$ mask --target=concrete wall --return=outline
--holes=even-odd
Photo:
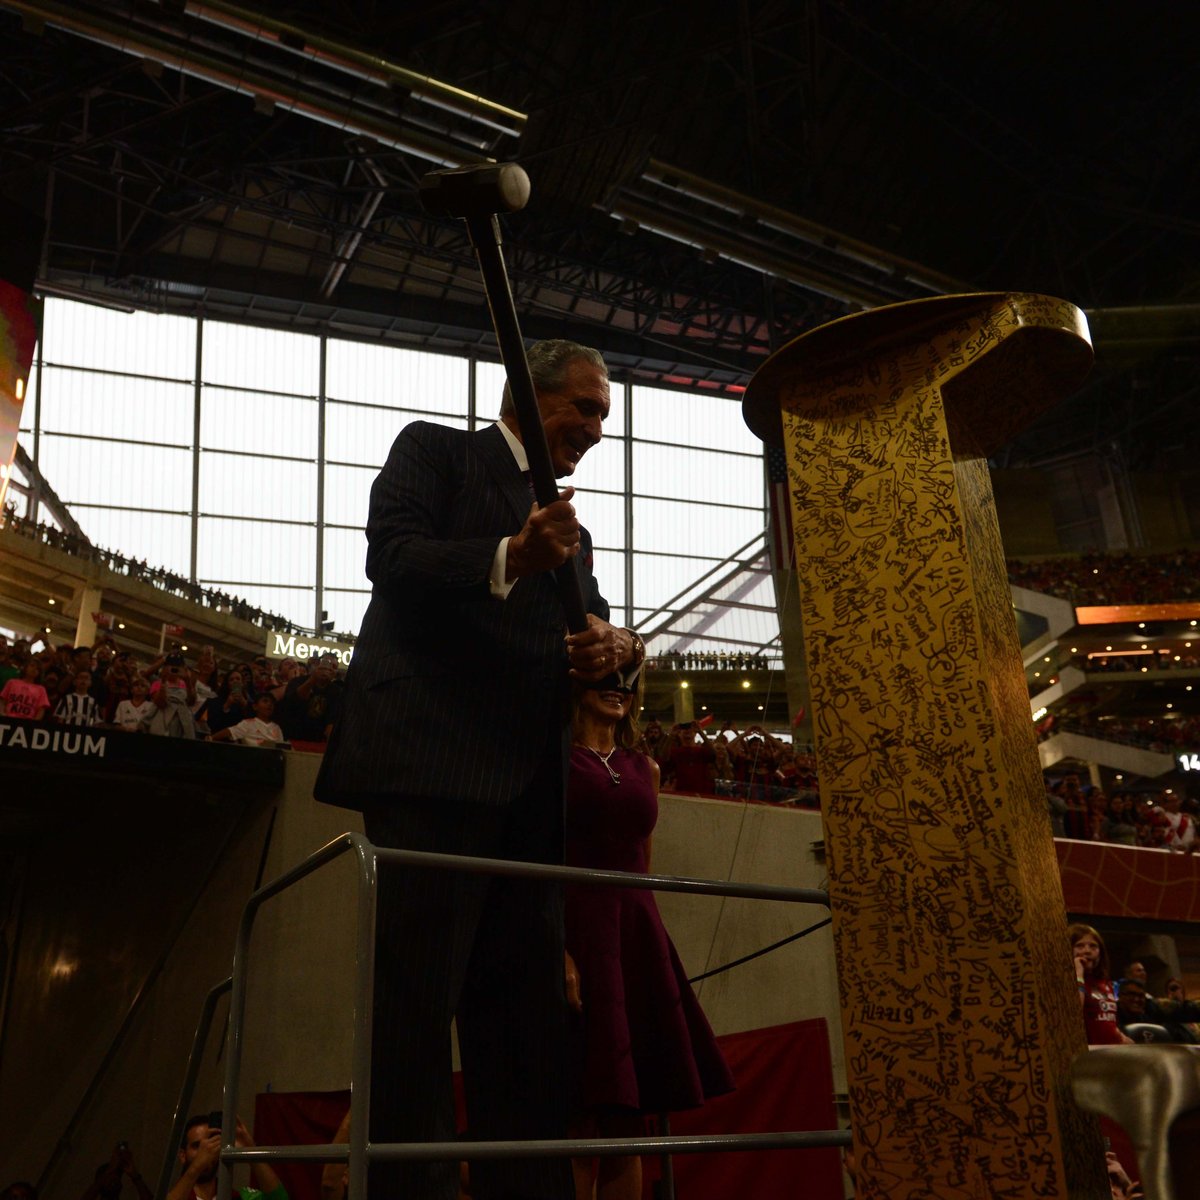
[[[356,814],[316,804],[310,796],[318,758],[294,753],[281,795],[230,801],[166,794],[115,821],[106,807],[66,831],[56,819],[59,840],[33,838],[26,851],[27,881],[5,1038],[0,1057],[0,1180],[39,1176],[151,966],[162,963],[121,1047],[47,1185],[48,1195],[82,1195],[94,1169],[121,1139],[130,1141],[147,1181],[156,1181],[200,1008],[209,989],[230,974],[236,923],[266,851],[264,879],[272,879],[345,830],[361,830]],[[258,1091],[329,1090],[348,1086],[350,1071],[355,874],[348,856],[262,908],[252,944],[241,1111],[249,1120]],[[811,846],[822,837],[816,813],[665,796],[654,847],[655,872],[809,886],[823,886],[825,873]],[[817,1015],[831,1019],[836,1089],[845,1089],[829,928],[698,986],[700,998],[717,1032],[733,1032]],[[661,894],[659,905],[690,975],[751,952],[826,917],[825,908]],[[225,1062],[222,1002],[190,1111],[204,1111],[219,1104]],[[224,840],[220,869],[208,879],[208,858]],[[57,979],[53,967],[74,961],[72,976]]]

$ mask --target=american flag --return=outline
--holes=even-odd
[[[774,570],[788,570],[794,568],[793,531],[786,452],[780,447],[768,447],[765,454],[767,467],[770,522],[771,563]]]

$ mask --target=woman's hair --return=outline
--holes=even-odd
[[[220,680],[216,689],[217,697],[223,704],[229,698],[231,682],[234,676],[242,683],[244,697],[251,691],[248,686],[249,676],[244,669],[235,666],[230,668]]]
[[[640,713],[644,696],[644,670],[640,670],[637,675],[632,696],[632,701],[625,716],[618,722],[615,733],[615,744],[626,750],[637,748],[642,741],[642,732],[640,726]]]
[[[1067,931],[1070,945],[1072,949],[1084,936],[1090,936],[1095,939],[1099,947],[1099,956],[1097,966],[1093,974],[1104,979],[1111,979],[1111,966],[1106,946],[1103,938],[1095,928],[1083,923],[1074,923],[1069,925]]]

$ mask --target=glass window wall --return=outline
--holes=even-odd
[[[497,415],[505,375],[500,365],[394,347],[329,339],[311,335],[145,313],[126,313],[50,298],[46,306],[39,395],[35,370],[22,418],[21,441],[44,475],[94,542],[187,576],[195,563],[196,579],[312,629],[324,608],[339,632],[356,632],[369,598],[363,530],[371,485],[399,430],[418,418],[467,428],[471,376],[474,371],[477,425],[483,427]],[[738,601],[760,605],[773,593],[763,560],[739,582],[718,587],[760,548],[765,519],[761,447],[742,421],[739,402],[722,396],[616,383],[602,442],[590,451],[573,479],[579,515],[594,536],[596,575],[617,621],[670,625],[673,637],[693,637],[699,650],[773,641],[779,631],[774,613],[736,607]],[[196,345],[202,347],[200,377],[196,378]],[[663,611],[691,605],[691,614]]]

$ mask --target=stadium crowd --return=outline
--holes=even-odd
[[[740,732],[728,721],[715,733],[710,733],[711,718],[664,727],[653,718],[644,727],[642,749],[659,763],[663,788],[676,792],[773,803],[792,803],[812,808],[819,807],[816,761],[811,747],[798,746],[771,735],[761,725],[752,725]]]
[[[1155,796],[1127,791],[1114,791],[1110,796],[1098,787],[1084,787],[1074,772],[1058,776],[1046,775],[1045,780],[1047,806],[1054,836],[1135,847],[1164,849],[1195,853],[1200,847],[1196,834],[1197,821],[1200,817],[1200,803],[1174,789],[1166,789]]]
[[[184,738],[203,738],[262,746],[295,744],[319,749],[326,740],[337,714],[342,687],[336,655],[327,654],[303,663],[291,658],[272,660],[263,655],[219,667],[212,646],[204,647],[191,665],[179,650],[171,650],[146,663],[120,648],[112,637],[104,636],[92,646],[48,645],[20,640],[12,644],[0,634],[0,713],[5,716],[82,727],[98,727]]]
[[[96,545],[79,535],[42,522],[32,522],[22,517],[10,502],[3,514],[3,526],[13,532],[153,586],[165,592],[220,612],[225,612],[269,630],[292,633],[304,631],[281,615],[265,611],[218,589],[207,588],[174,572]]]
[[[1039,740],[1044,740],[1058,733],[1069,732],[1134,746],[1156,752],[1173,753],[1182,748],[1189,749],[1200,745],[1200,717],[1183,715],[1176,717],[1138,717],[1098,716],[1084,712],[1073,712],[1058,716],[1053,714],[1040,721],[1037,728]]]
[[[729,653],[723,650],[719,652],[707,652],[693,651],[664,653],[647,659],[647,666],[652,669],[669,670],[752,670],[783,669],[782,655],[769,656],[763,652],[747,653]]]
[[[1144,555],[1096,553],[1070,558],[1058,558],[1029,561],[1009,560],[1007,564],[1008,578],[1013,585],[1066,599],[1077,605],[1091,606],[1180,602],[1200,599],[1200,550],[1182,550],[1165,553]]]

